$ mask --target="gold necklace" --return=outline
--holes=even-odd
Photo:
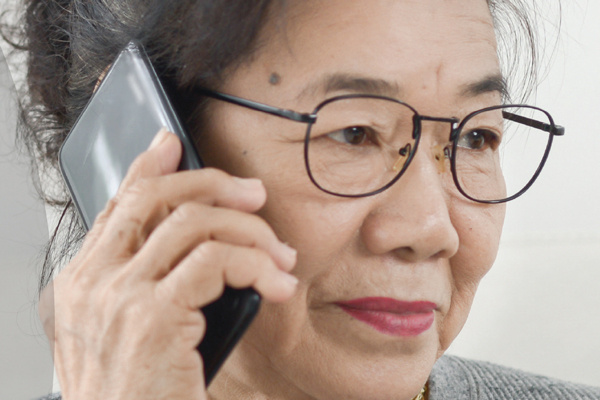
[[[427,384],[425,384],[418,395],[412,400],[424,400],[425,398],[425,394],[427,390]]]

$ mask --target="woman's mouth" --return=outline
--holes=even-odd
[[[354,318],[369,325],[380,332],[388,335],[405,337],[416,336],[428,330],[434,322],[434,311],[437,307],[436,303],[422,301],[414,302],[409,302],[401,301],[389,298],[375,297],[368,297],[339,302],[336,303],[340,308]]]

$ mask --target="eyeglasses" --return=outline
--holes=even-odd
[[[423,121],[450,123],[449,140],[434,147],[435,158],[444,172],[449,162],[454,184],[460,193],[472,201],[489,204],[502,203],[515,199],[527,191],[538,177],[548,157],[554,136],[563,136],[566,129],[555,124],[549,113],[537,107],[526,105],[500,105],[474,111],[461,120],[454,118],[441,118],[421,115],[411,106],[399,100],[382,96],[363,94],[337,96],[323,101],[310,113],[300,113],[205,89],[197,89],[198,94],[298,122],[307,124],[304,146],[305,166],[311,181],[321,190],[332,195],[344,197],[363,197],[375,195],[387,189],[400,179],[414,158],[420,143]]]

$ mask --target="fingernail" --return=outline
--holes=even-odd
[[[293,269],[296,263],[297,259],[297,250],[294,249],[288,245],[283,243],[281,243],[281,249],[287,265],[289,265],[289,270]]]
[[[155,148],[164,142],[168,137],[170,133],[167,129],[168,128],[163,127],[157,134],[152,141],[149,147],[149,150]]]
[[[261,180],[260,179],[252,178],[244,178],[234,177],[234,178],[244,189],[249,190],[258,190],[263,188],[263,184]]]
[[[282,276],[282,281],[288,286],[293,289],[295,289],[300,281],[294,276],[284,272],[281,272]]]

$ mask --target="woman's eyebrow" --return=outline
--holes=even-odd
[[[502,97],[504,99],[508,98],[508,89],[507,82],[501,74],[496,74],[487,76],[480,80],[475,82],[463,85],[459,93],[461,97],[476,97],[480,95],[494,92],[498,92]]]
[[[325,76],[318,80],[308,84],[299,94],[298,99],[307,95],[314,95],[318,94],[325,95],[336,92],[345,91],[350,92],[379,95],[390,97],[399,97],[401,92],[400,88],[396,83],[381,79],[358,75],[343,73],[333,73]]]

